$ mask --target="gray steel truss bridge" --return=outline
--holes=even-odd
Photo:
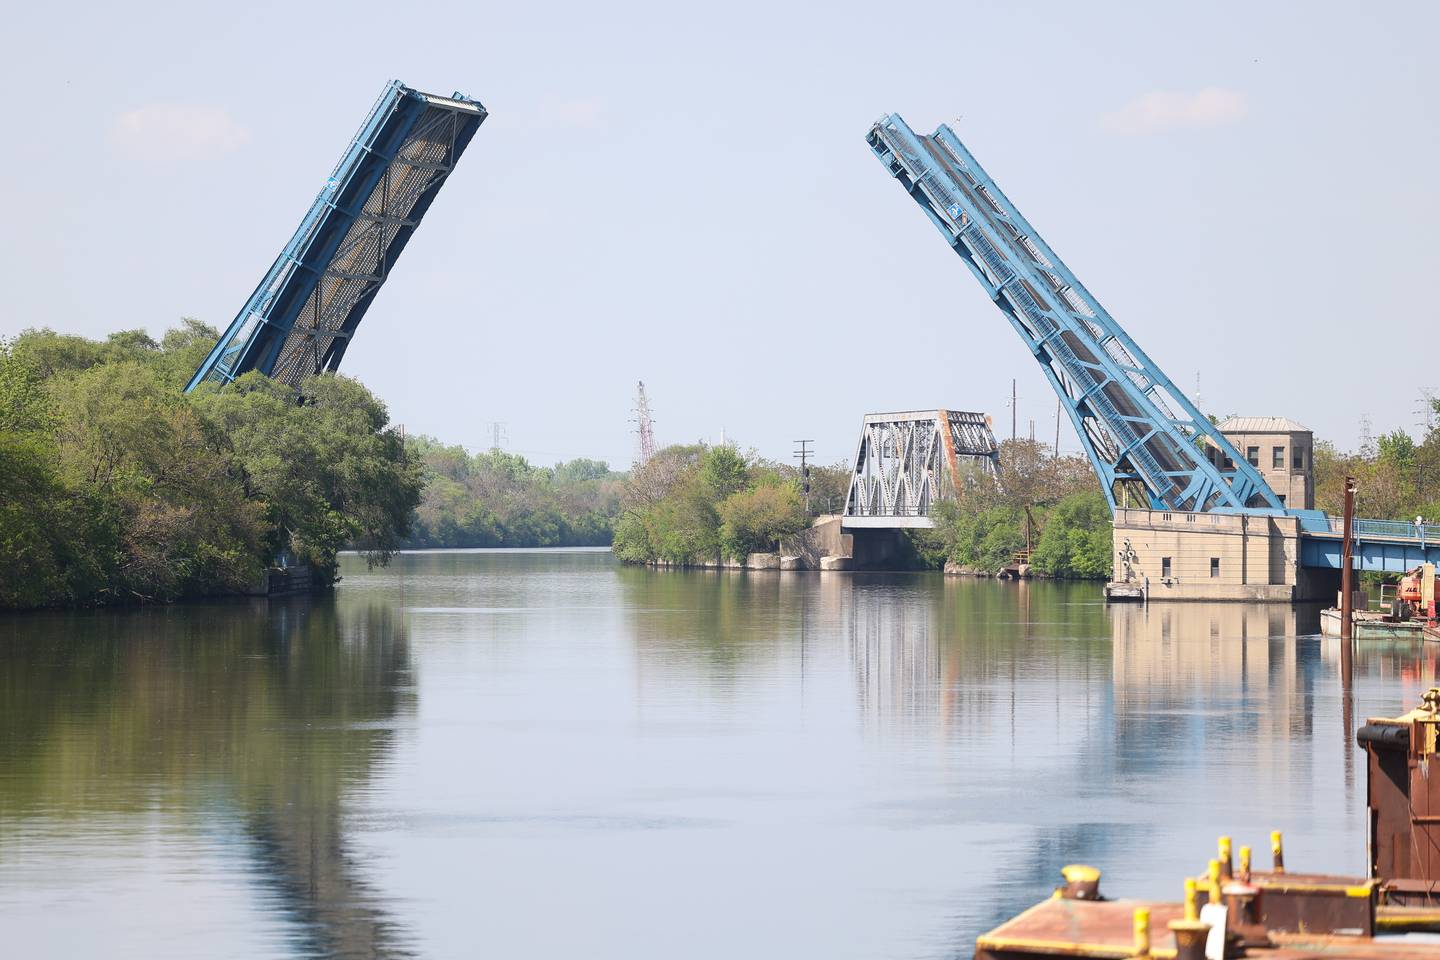
[[[982,475],[994,475],[998,470],[998,447],[987,416],[979,413],[940,409],[866,415],[853,462],[849,489],[842,518],[844,528],[927,528],[933,526],[929,513],[933,503],[953,497],[955,492]]]

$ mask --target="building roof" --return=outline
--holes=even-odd
[[[1248,417],[1232,416],[1218,424],[1217,428],[1223,433],[1311,433],[1311,429],[1286,417]]]

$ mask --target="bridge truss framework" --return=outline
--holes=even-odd
[[[459,94],[448,97],[424,93],[394,81],[387,86],[285,248],[190,381],[187,392],[204,382],[224,384],[253,369],[298,388],[308,377],[337,368],[364,315],[442,185],[487,114],[481,103]]]
[[[1113,510],[1117,505],[1116,488],[1137,487],[1152,508],[1193,511],[1284,508],[1263,478],[1120,327],[1017,210],[947,125],[926,137],[916,135],[898,114],[889,114],[872,126],[867,139],[873,152],[924,211],[1021,336],[1063,402]],[[1206,437],[1229,457],[1235,468],[1224,471],[1206,458],[1202,442]]]
[[[994,475],[998,469],[998,446],[985,414],[942,409],[866,415],[854,460],[843,518],[845,527],[930,527],[929,511],[934,502],[949,498],[971,478],[981,474]]]

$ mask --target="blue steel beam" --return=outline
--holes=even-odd
[[[872,126],[867,139],[874,153],[925,212],[1025,342],[1063,402],[1113,511],[1118,487],[1140,486],[1151,508],[1184,511],[1284,509],[1263,478],[1122,329],[1030,225],[946,125],[927,138],[916,135],[897,114],[889,114]],[[1206,455],[1206,439],[1235,465],[1224,471]]]
[[[1354,570],[1393,573],[1405,573],[1426,562],[1440,564],[1440,542],[1414,539],[1357,536],[1353,545]],[[1341,570],[1342,566],[1342,538],[1332,535],[1313,534],[1302,534],[1300,545],[1300,565],[1309,568]]]
[[[426,94],[394,81],[388,84],[285,248],[187,385],[187,393],[203,382],[224,384],[253,369],[298,388],[308,377],[337,368],[364,315],[441,186],[488,113],[479,102],[459,94],[449,97]]]

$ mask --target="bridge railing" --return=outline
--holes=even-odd
[[[1357,519],[1353,520],[1353,533],[1357,538],[1374,537],[1389,539],[1411,539],[1423,542],[1440,544],[1440,524],[1417,524],[1413,522],[1394,520]],[[1343,518],[1331,516],[1328,520],[1329,532],[1338,536],[1343,536]]]

